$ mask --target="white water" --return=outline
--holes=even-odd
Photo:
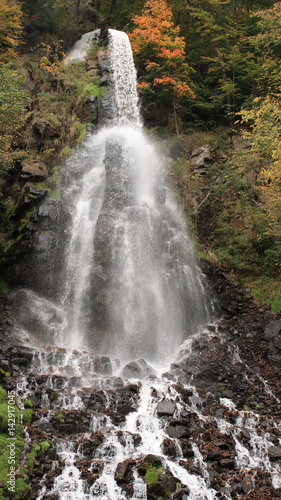
[[[109,90],[111,101],[112,125],[103,128],[87,139],[84,145],[67,161],[62,202],[66,227],[62,228],[61,244],[64,249],[64,256],[61,260],[61,268],[57,277],[60,287],[56,304],[26,290],[29,307],[22,322],[33,335],[32,326],[36,319],[36,336],[40,343],[75,350],[86,350],[120,359],[122,363],[142,357],[157,366],[164,366],[172,360],[184,339],[200,330],[211,318],[211,306],[206,294],[203,276],[195,261],[192,244],[184,221],[165,182],[165,169],[163,160],[141,129],[137,97],[136,76],[130,44],[126,33],[109,30],[109,48],[111,55],[112,84]],[[82,57],[94,34],[88,34],[76,47],[69,57]]]

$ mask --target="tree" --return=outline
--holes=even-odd
[[[0,64],[0,152],[1,156],[0,167],[0,173],[11,165],[12,157],[12,153],[10,152],[10,148],[13,136],[16,130],[20,128],[24,121],[25,107],[25,101],[27,98],[27,94],[23,86],[23,79],[19,72],[12,67],[11,64]]]
[[[280,243],[281,235],[281,141],[281,136],[280,132],[281,128],[281,109],[280,100],[281,94],[273,96],[268,94],[265,98],[256,98],[254,101],[253,109],[249,110],[245,110],[241,112],[243,121],[249,124],[252,132],[247,134],[252,140],[252,149],[260,152],[267,157],[268,163],[261,171],[258,178],[260,194],[263,208],[267,216],[269,224],[268,232],[277,238]]]
[[[156,107],[162,107],[166,113],[167,106],[173,113],[175,130],[178,135],[179,131],[178,110],[182,97],[187,96],[194,99],[195,96],[189,85],[189,80],[190,69],[185,60],[185,43],[184,38],[180,36],[180,28],[174,25],[172,18],[172,12],[168,6],[166,0],[148,0],[145,4],[141,15],[134,16],[133,21],[136,27],[129,35],[140,76],[139,89],[144,95],[148,105]]]
[[[20,41],[20,36],[22,32],[22,13],[20,5],[17,0],[0,0],[0,58],[5,61],[10,60],[15,54],[15,49],[18,45]]]

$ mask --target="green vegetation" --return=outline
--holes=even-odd
[[[23,423],[26,424],[30,424],[32,422],[34,414],[34,411],[31,409],[25,409],[23,412]]]
[[[149,488],[150,487],[154,485],[158,482],[159,477],[163,472],[163,468],[160,466],[158,466],[148,465],[147,468],[144,478]]]
[[[52,446],[52,445],[51,441],[46,440],[46,441],[37,442],[37,441],[33,443],[31,451],[27,454],[27,464],[29,469],[32,470],[34,466],[34,463],[39,452],[46,453]]]
[[[63,413],[58,413],[56,417],[57,420],[59,424],[61,424],[65,423],[65,421]]]

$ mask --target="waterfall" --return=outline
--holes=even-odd
[[[62,222],[58,236],[60,252],[56,292],[52,299],[27,290],[19,290],[15,294],[29,306],[20,308],[19,319],[26,336],[28,360],[23,356],[23,378],[17,386],[17,396],[23,409],[27,399],[34,400],[34,421],[30,439],[40,440],[42,451],[33,459],[37,477],[32,469],[32,498],[67,500],[145,500],[153,498],[169,498],[173,500],[202,500],[229,499],[259,488],[259,475],[265,488],[281,488],[281,466],[275,459],[280,457],[280,432],[270,417],[240,410],[226,397],[218,399],[217,392],[225,392],[228,380],[216,377],[217,356],[208,358],[208,352],[223,350],[230,366],[241,372],[245,382],[251,370],[240,360],[238,347],[229,342],[227,346],[218,324],[206,325],[213,317],[212,305],[206,292],[204,277],[196,262],[192,243],[185,223],[168,185],[165,161],[142,129],[138,107],[135,70],[129,41],[125,34],[110,29],[111,83],[105,98],[107,111],[106,125],[89,137],[66,162],[60,218]],[[81,60],[95,34],[89,33],[69,53],[69,60]],[[204,386],[193,387],[199,365]],[[42,452],[51,445],[50,455]],[[200,368],[201,352],[205,354]],[[262,381],[269,397],[266,381]]]
[[[91,347],[95,342],[95,327],[104,332],[102,338],[97,340],[99,352],[128,361],[140,357],[159,364],[166,363],[187,336],[195,332],[208,321],[208,306],[202,276],[196,265],[192,247],[185,224],[173,200],[173,196],[165,184],[165,172],[162,159],[141,129],[137,95],[136,74],[129,40],[126,33],[110,30],[109,37],[112,71],[112,82],[109,91],[111,100],[112,126],[108,125],[88,140],[83,149],[68,161],[68,186],[65,191],[64,201],[71,215],[65,252],[65,268],[63,272],[63,304],[67,317],[66,326],[59,341],[60,346],[76,348]]]

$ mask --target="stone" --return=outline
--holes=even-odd
[[[130,463],[130,461],[129,460],[125,460],[125,461],[118,464],[114,476],[117,483],[118,484],[122,482],[123,482],[125,476],[128,470]]]
[[[47,218],[54,222],[55,221],[57,220],[58,214],[58,202],[49,196],[46,197],[46,198],[40,206],[38,210],[38,216],[41,218]]]
[[[98,374],[107,375],[111,375],[112,373],[112,367],[111,363],[110,358],[109,358],[105,356],[95,356],[94,361],[94,369]]]
[[[237,134],[233,134],[231,137],[233,149],[236,150],[248,149],[251,145],[251,141],[248,139],[244,139],[241,135]]]
[[[54,124],[47,121],[48,120],[40,119],[36,119],[32,124],[32,126],[33,132],[43,140],[45,139],[58,138],[60,135],[60,126]]]
[[[192,168],[202,175],[205,175],[207,170],[207,166],[211,163],[213,163],[215,159],[215,155],[214,152],[211,147],[207,144],[206,144],[192,151],[191,156],[191,168]]]
[[[268,453],[269,458],[274,461],[275,460],[281,460],[281,446],[276,446],[269,448]]]
[[[169,424],[166,428],[166,432],[171,438],[176,439],[185,437],[189,437],[190,434],[186,426],[183,425],[179,423],[180,424],[176,424],[174,421],[173,424]]]
[[[279,368],[281,367],[281,320],[274,320],[266,325],[264,334],[266,339],[268,342],[268,352],[269,350],[268,357],[270,362]]]
[[[153,374],[154,372],[151,366],[143,359],[140,359],[136,361],[132,361],[126,364],[122,371],[122,375],[127,378],[142,378]]]
[[[48,176],[48,171],[46,165],[38,160],[34,159],[36,160],[24,160],[22,163],[21,168],[21,172],[20,177],[23,179],[28,179],[29,181],[36,182],[41,182],[45,180]]]
[[[270,339],[278,337],[281,332],[281,320],[274,320],[265,326],[265,337],[268,339]]]
[[[164,400],[160,402],[159,402],[156,409],[157,414],[161,417],[162,416],[171,416],[173,415],[176,408],[176,404],[173,401],[169,400]]]
[[[158,186],[157,186],[154,193],[155,201],[160,204],[165,204],[166,198],[166,190],[164,187]]]

